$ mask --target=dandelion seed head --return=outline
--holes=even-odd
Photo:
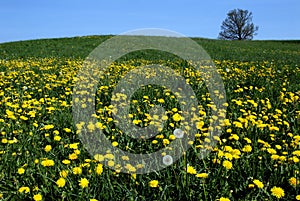
[[[165,155],[163,158],[163,163],[168,166],[172,164],[173,164],[173,160],[172,156],[168,155]]]
[[[174,134],[176,138],[183,138],[184,134],[184,133],[185,132],[180,129],[176,129],[173,131],[173,135]]]

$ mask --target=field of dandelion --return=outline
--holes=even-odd
[[[71,38],[28,41],[0,44],[0,200],[155,200],[300,200],[300,98],[300,41],[219,41],[203,39],[194,39],[206,50],[213,60],[223,80],[226,92],[227,111],[225,119],[221,122],[222,136],[214,138],[219,142],[202,161],[197,156],[207,138],[211,129],[209,123],[219,118],[210,115],[215,106],[199,75],[190,67],[187,62],[167,53],[148,51],[134,52],[112,64],[106,77],[100,80],[95,98],[97,103],[97,124],[82,123],[74,125],[72,113],[72,97],[76,76],[87,55],[102,42],[112,36],[92,36]],[[161,105],[166,110],[164,127],[159,134],[149,140],[135,140],[125,135],[116,127],[112,116],[111,95],[117,82],[127,72],[138,66],[154,63],[169,66],[182,75],[192,87],[199,102],[198,108],[200,117],[196,122],[198,131],[195,135],[195,140],[190,143],[191,147],[184,156],[163,170],[146,174],[135,174],[140,167],[129,164],[124,167],[119,167],[111,153],[91,156],[78,138],[78,131],[84,128],[88,130],[101,129],[114,146],[132,153],[139,152],[150,153],[166,147],[177,138],[172,132],[180,125],[182,112],[172,91],[154,86],[145,86],[135,93],[131,101],[130,117],[133,123],[142,127],[148,126],[157,119],[149,114],[149,109],[155,104]],[[120,168],[126,169],[127,173],[123,173]],[[121,158],[125,161],[130,160],[126,157]]]

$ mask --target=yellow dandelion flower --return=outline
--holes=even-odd
[[[222,158],[224,156],[224,152],[220,150],[218,150],[218,158]]]
[[[275,126],[270,126],[269,129],[271,131],[279,131],[279,128]]]
[[[179,110],[176,108],[172,108],[173,113],[174,112],[177,112]]]
[[[66,180],[62,177],[60,178],[56,181],[57,186],[61,188],[65,186],[66,182]]]
[[[46,159],[42,161],[41,164],[42,166],[47,167],[54,166],[54,164],[55,164],[53,160],[49,159]]]
[[[298,183],[297,179],[295,177],[291,177],[289,180],[289,183],[293,186],[295,187]]]
[[[162,134],[158,135],[156,135],[155,138],[159,139],[163,139],[164,137],[164,135]]]
[[[249,144],[253,143],[252,142],[249,138],[245,137],[246,138],[242,138]]]
[[[80,150],[76,149],[75,151],[74,149],[74,153],[78,155],[81,153]]]
[[[80,167],[75,167],[71,170],[73,170],[73,174],[75,175],[79,175],[82,174],[82,168]]]
[[[295,150],[297,151],[293,151],[292,154],[298,156],[300,156],[300,150]]]
[[[102,164],[98,164],[95,169],[96,174],[98,175],[102,174],[103,170],[103,165]]]
[[[299,162],[299,158],[295,156],[293,156],[292,159],[294,163],[298,163]]]
[[[78,144],[80,143],[71,143],[73,144],[69,144],[69,148],[72,149],[78,149]]]
[[[62,138],[58,135],[54,136],[53,140],[54,138],[54,141],[60,141],[61,139]]]
[[[243,124],[241,122],[235,121],[233,123],[235,127],[239,128],[243,128]]]
[[[78,156],[76,153],[72,153],[71,155],[70,153],[68,158],[71,160],[75,160],[79,157]]]
[[[118,147],[118,143],[119,142],[116,141],[112,142],[112,146],[116,147],[117,145]]]
[[[222,165],[227,169],[228,169],[228,170],[232,168],[232,162],[231,162],[227,160],[223,161]]]
[[[25,187],[23,186],[18,189],[18,191],[21,193],[25,192],[23,193],[29,193],[30,192],[30,188],[29,187]]]
[[[233,157],[233,158],[238,159],[239,159],[241,154],[240,150],[236,149],[233,149],[231,152],[231,153]]]
[[[164,103],[165,101],[165,100],[161,98],[157,100],[159,103]]]
[[[136,126],[137,125],[143,121],[136,119],[134,119],[133,122]]]
[[[286,161],[286,156],[280,156],[279,159],[281,161]]]
[[[231,160],[233,159],[233,155],[229,153],[225,153],[224,156],[226,159]]]
[[[50,145],[45,145],[47,146],[43,149],[47,152],[48,152],[52,150],[52,146]]]
[[[93,132],[95,129],[95,125],[91,122],[90,121],[87,127],[90,132]]]
[[[4,138],[0,141],[4,144],[7,144],[8,142],[9,141],[5,138]]]
[[[109,160],[107,163],[108,166],[110,167],[114,166],[115,162],[113,160]]]
[[[278,160],[280,156],[276,154],[272,154],[274,155],[271,155],[271,159],[274,160]]]
[[[62,162],[63,164],[68,165],[72,162],[71,161],[66,159],[65,158]]]
[[[276,154],[278,152],[276,150],[272,148],[268,148],[267,151],[269,154]]]
[[[170,135],[169,138],[169,140],[175,140],[176,138],[176,136],[174,135]]]
[[[167,139],[163,139],[163,145],[165,146],[169,144],[171,142]]]
[[[95,154],[97,155],[94,155],[94,159],[97,161],[101,161],[99,162],[104,161],[104,156],[99,154]]]
[[[88,187],[89,181],[85,178],[81,178],[79,181],[79,186],[82,188],[84,188]]]
[[[63,170],[60,172],[60,176],[64,178],[66,178],[68,174],[68,170]]]
[[[122,156],[122,158],[121,156],[122,160],[127,161],[129,160],[129,157],[127,156]]]
[[[107,127],[100,122],[97,122],[96,124],[96,128],[101,129],[102,130],[106,128]]]
[[[182,116],[180,114],[176,113],[172,116],[172,119],[176,122],[180,121],[182,118]]]
[[[197,174],[196,169],[192,166],[187,166],[187,171],[186,169],[187,173],[192,174]]]
[[[18,168],[18,174],[20,174],[20,175],[25,173],[25,169],[22,167],[20,168]]]
[[[283,189],[281,187],[277,187],[275,186],[271,188],[271,191],[272,195],[278,198],[280,198],[284,197],[285,194]]]
[[[149,182],[149,186],[153,188],[155,188],[159,186],[159,184],[158,180],[152,180]]]
[[[258,188],[263,188],[264,186],[264,184],[260,181],[258,179],[254,179],[253,182]]]
[[[225,146],[224,149],[224,151],[231,152],[233,151],[233,148],[230,146]]]
[[[195,175],[197,176],[195,177],[202,178],[207,178],[208,176],[208,174],[206,173],[200,173]]]
[[[232,134],[229,138],[230,140],[234,140],[238,141],[239,140],[239,136],[236,134]]]
[[[68,133],[72,132],[70,131],[72,130],[68,128],[64,128],[63,130]]]
[[[44,130],[49,130],[55,127],[53,126],[55,125],[49,124],[51,125],[46,125],[41,129]]]
[[[143,164],[137,164],[136,167],[140,169],[143,168],[144,168],[145,165]]]
[[[43,199],[41,194],[35,194],[33,197],[34,201],[41,201]]]
[[[107,155],[106,153],[104,157],[107,159],[113,160],[114,159],[114,155],[110,153],[107,153]]]
[[[252,151],[252,149],[251,145],[245,145],[242,150],[244,152],[248,153]]]
[[[205,124],[204,121],[198,121],[200,122],[196,122],[196,128],[200,130],[202,129]]]
[[[14,112],[10,111],[11,110],[6,109],[6,113],[8,117],[9,118],[15,120],[16,120],[16,117],[14,116]]]
[[[228,198],[222,197],[218,200],[221,201],[230,201],[230,199]]]
[[[28,120],[28,118],[22,115],[20,117],[21,120],[26,120],[24,121]]]
[[[136,170],[136,168],[130,164],[126,164],[125,167],[128,171],[133,172],[137,171]]]

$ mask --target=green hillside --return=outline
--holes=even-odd
[[[212,59],[221,60],[253,61],[261,61],[265,60],[272,61],[272,60],[286,62],[299,63],[300,59],[300,41],[296,40],[292,41],[225,41],[197,38],[191,38],[202,46],[208,53]],[[56,39],[46,39],[4,43],[0,44],[0,58],[10,58],[43,57],[53,57],[84,58],[96,47],[102,42],[112,37],[113,36],[88,36],[86,37],[60,38]]]
[[[192,38],[204,48],[214,61],[216,69],[209,65],[193,66],[193,61],[186,61],[166,52],[147,50],[133,52],[112,63],[105,70],[93,69],[85,59],[100,43],[114,36],[88,36],[80,37],[23,41],[0,44],[0,201],[24,200],[99,201],[122,200],[163,201],[186,200],[223,201],[300,200],[300,41],[227,41]],[[149,68],[149,64],[159,64],[153,68]],[[118,119],[113,115],[118,112],[121,113]],[[190,148],[180,152],[185,145]],[[152,130],[144,131],[149,126]],[[91,109],[95,113],[87,113]]]

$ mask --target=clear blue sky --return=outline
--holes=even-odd
[[[194,37],[217,38],[220,28],[221,23],[225,18],[228,11],[237,8],[246,9],[253,12],[253,23],[259,26],[258,35],[253,39],[300,39],[300,0],[189,0],[79,0],[0,0],[0,42],[16,41],[23,40],[45,38],[70,37],[75,36],[110,34],[119,34],[133,29],[146,28],[159,28],[168,29],[182,34],[189,37]]]

